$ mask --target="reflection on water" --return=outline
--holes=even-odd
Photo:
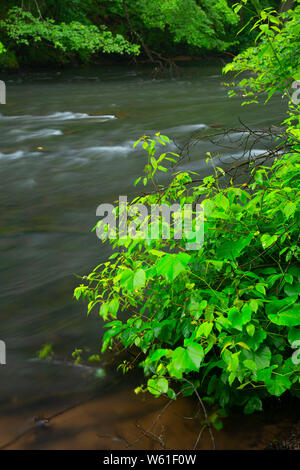
[[[0,169],[1,175],[0,198],[1,213],[0,318],[0,337],[7,343],[7,366],[0,366],[1,385],[0,392],[0,404],[6,403],[11,407],[16,403],[57,393],[84,390],[92,386],[94,377],[87,378],[71,368],[67,372],[59,367],[46,367],[30,360],[43,343],[52,342],[55,353],[62,360],[69,357],[76,346],[94,352],[99,346],[101,335],[101,324],[96,316],[86,319],[84,305],[74,302],[72,292],[78,281],[75,275],[81,275],[108,257],[109,249],[100,245],[94,233],[89,232],[96,222],[95,210],[100,203],[113,201],[120,195],[131,195],[133,182],[140,174],[145,163],[144,154],[138,149],[132,150],[132,143],[143,134],[152,134],[159,130],[171,137],[172,151],[184,144],[192,134],[198,133],[198,145],[194,146],[189,156],[190,160],[182,163],[183,168],[195,168],[205,173],[205,152],[216,150],[224,156],[231,156],[229,149],[221,150],[204,138],[207,129],[239,127],[238,117],[250,126],[261,128],[281,122],[284,116],[284,105],[279,97],[269,104],[264,113],[256,106],[241,108],[239,98],[228,100],[219,65],[200,64],[201,66],[184,68],[176,79],[152,79],[149,70],[129,70],[117,67],[59,72],[47,72],[4,77],[7,85],[7,105],[1,106],[0,125]],[[238,142],[234,151],[238,156]]]

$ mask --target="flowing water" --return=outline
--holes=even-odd
[[[228,99],[221,72],[221,64],[202,63],[183,68],[172,78],[153,79],[150,70],[118,67],[28,73],[0,77],[7,85],[7,104],[0,107],[0,205],[1,209],[0,234],[0,340],[5,341],[7,350],[7,365],[0,365],[0,404],[3,410],[34,406],[34,402],[63,394],[80,392],[93,388],[98,378],[62,361],[70,359],[74,348],[81,348],[88,354],[98,352],[102,331],[102,323],[96,315],[86,318],[84,305],[76,302],[72,296],[73,288],[81,281],[75,276],[86,274],[91,268],[107,258],[110,249],[101,245],[92,229],[96,222],[96,207],[101,203],[114,201],[119,195],[132,195],[133,182],[140,175],[145,164],[145,156],[142,150],[131,148],[134,141],[141,136],[161,131],[170,137],[172,151],[185,144],[191,136],[197,136],[197,146],[193,146],[187,159],[181,163],[180,168],[195,169],[204,175],[207,150],[221,154],[225,161],[240,156],[239,131],[229,135],[235,146],[233,150],[226,146],[219,148],[204,137],[209,130],[237,128],[241,126],[239,119],[251,127],[260,129],[279,124],[285,116],[285,104],[278,96],[264,108],[256,105],[240,108],[240,98]],[[46,343],[51,343],[55,354],[62,362],[46,363],[35,360],[38,350]],[[254,155],[264,151],[264,146],[260,143],[254,147]]]

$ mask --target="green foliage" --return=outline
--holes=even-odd
[[[299,294],[300,268],[299,229],[300,217],[299,167],[299,106],[291,104],[286,133],[283,137],[290,145],[290,152],[275,159],[271,167],[263,166],[249,168],[253,178],[250,186],[230,184],[223,189],[218,182],[225,172],[220,168],[214,168],[214,174],[204,178],[200,184],[193,181],[193,172],[174,172],[168,186],[161,186],[159,175],[179,157],[169,152],[160,153],[159,149],[168,145],[169,139],[157,133],[153,139],[145,135],[135,145],[141,144],[148,155],[144,177],[138,178],[136,184],[153,185],[154,191],[134,199],[128,209],[129,220],[132,206],[137,204],[170,206],[175,202],[181,205],[201,203],[205,213],[204,242],[200,249],[187,251],[186,245],[189,240],[184,232],[182,239],[176,239],[176,212],[170,224],[170,238],[154,238],[149,236],[152,226],[151,222],[144,238],[126,236],[110,240],[115,251],[108,261],[98,266],[75,291],[76,298],[82,297],[88,301],[88,312],[95,308],[107,323],[107,330],[103,337],[102,352],[116,344],[139,351],[140,364],[147,378],[147,390],[155,396],[163,394],[175,399],[178,393],[190,395],[198,388],[205,402],[218,405],[223,413],[225,408],[235,405],[243,406],[246,413],[262,410],[262,399],[269,396],[279,397],[284,393],[291,393],[299,397],[300,367],[292,362],[292,343],[299,338],[300,315]],[[256,67],[257,78],[250,82],[258,92],[264,79],[271,89],[280,89],[282,72],[277,66],[275,57]],[[251,48],[247,59],[244,53],[234,61],[233,67],[240,63],[240,71],[247,70],[255,59]],[[296,18],[289,12],[277,35],[289,35]],[[264,48],[269,34],[264,30],[257,48]],[[276,47],[276,53],[286,56],[289,62],[289,46],[286,52]],[[160,227],[168,226],[168,221],[161,214]],[[119,319],[121,310],[129,313],[125,320]],[[216,427],[221,426],[218,413],[214,419]],[[132,366],[124,364],[124,372]]]
[[[38,352],[38,358],[41,359],[50,359],[52,358],[54,353],[53,352],[53,347],[51,343],[46,343]]]
[[[146,29],[158,29],[162,31],[168,31],[175,43],[182,43],[202,49],[225,50],[232,44],[227,38],[228,28],[237,24],[239,20],[238,15],[231,9],[226,0],[208,0],[199,2],[195,0],[163,0],[159,2],[155,0],[150,1],[146,0],[138,0],[134,7],[136,13]],[[132,2],[128,2],[129,7]]]
[[[27,46],[44,42],[64,52],[72,53],[84,51],[91,54],[101,49],[104,53],[135,54],[139,54],[139,46],[130,43],[120,34],[114,35],[104,26],[98,27],[94,25],[85,25],[77,21],[73,21],[67,24],[63,22],[59,24],[55,23],[54,19],[46,19],[38,18],[31,13],[18,7],[14,7],[9,11],[8,16],[5,20],[0,21],[0,26],[5,32],[9,40],[12,40],[14,44]]]
[[[4,45],[3,45],[1,41],[0,42],[0,54],[4,53],[5,51]]]
[[[217,169],[214,177],[205,178],[202,185],[190,187],[191,177],[188,173],[178,173],[163,194],[154,194],[137,198],[134,204],[171,204],[176,200],[182,204],[196,201],[201,195],[206,214],[204,246],[198,251],[185,252],[186,240],[116,239],[113,244],[119,251],[111,260],[97,267],[87,278],[87,285],[82,285],[75,290],[76,297],[82,296],[89,299],[89,310],[99,305],[99,314],[106,320],[113,319],[106,325],[108,329],[103,338],[102,353],[116,341],[126,347],[139,348],[145,356],[142,365],[148,380],[148,390],[155,395],[166,394],[173,399],[175,394],[172,384],[177,383],[184,394],[186,383],[180,381],[187,376],[206,393],[206,400],[217,403],[222,407],[235,404],[245,405],[245,413],[261,409],[261,399],[269,394],[279,396],[285,391],[299,388],[299,367],[293,365],[290,335],[300,323],[298,295],[300,277],[298,240],[299,236],[299,183],[296,178],[299,171],[299,154],[291,153],[273,164],[272,168],[262,167],[257,171],[253,170],[254,182],[249,189],[231,185],[224,189],[219,189]],[[155,144],[160,136],[154,140],[144,137],[150,160],[155,154]],[[118,320],[117,315],[120,310],[130,311],[130,317],[124,321]],[[155,164],[147,169],[147,181],[152,180]],[[160,156],[155,160],[162,161],[165,157]]]
[[[235,83],[235,87],[230,94],[232,96],[240,90],[243,96],[251,100],[247,102],[257,102],[258,95],[264,95],[267,101],[277,92],[289,94],[288,90],[292,82],[300,78],[300,44],[299,40],[300,30],[300,6],[296,6],[294,9],[278,14],[272,9],[257,11],[252,30],[257,31],[256,44],[237,56],[233,61],[225,66],[224,71],[226,73],[230,71],[238,72],[236,76],[242,72],[247,72],[247,76],[243,76],[241,80]]]
[[[129,54],[138,55],[141,49],[150,59],[162,59],[162,55],[171,56],[184,54],[193,55],[204,54],[208,51],[224,51],[229,49],[236,52],[253,43],[254,34],[248,31],[246,27],[253,14],[246,1],[242,3],[242,9],[231,0],[88,0],[50,0],[46,2],[26,0],[22,0],[22,9],[18,0],[8,0],[0,5],[0,17],[1,21],[0,38],[9,51],[18,53],[16,62],[43,62],[46,53],[48,60],[65,62],[75,57],[85,62],[93,59],[93,53],[99,51],[106,53]],[[274,0],[253,0],[249,3],[259,10],[264,7],[278,8],[278,3]],[[239,28],[243,28],[241,33],[236,37]],[[5,65],[9,66],[12,61],[7,61]],[[49,45],[55,50],[49,51]]]

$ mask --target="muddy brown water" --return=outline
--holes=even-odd
[[[23,407],[18,410],[2,415],[0,419],[0,442],[7,449],[47,449],[130,450],[153,450],[168,449],[193,450],[205,420],[199,411],[197,401],[192,398],[179,399],[167,408],[168,400],[163,398],[157,399],[144,395],[140,396],[133,393],[134,382],[104,394],[100,392],[97,398],[81,397],[81,403],[76,402],[71,396],[66,403],[57,405],[43,403],[30,410]],[[297,404],[293,403],[250,416],[243,415],[240,411],[233,411],[230,416],[224,419],[224,426],[222,430],[213,430],[215,446],[219,450],[261,450],[278,446],[279,442],[290,434],[292,428],[297,422]],[[196,448],[200,450],[212,450],[212,439],[206,427],[202,433]]]

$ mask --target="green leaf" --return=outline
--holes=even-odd
[[[253,234],[251,234],[246,237],[243,237],[235,241],[231,240],[227,240],[222,243],[217,249],[217,255],[219,259],[234,259],[238,257],[247,246],[249,246],[253,238]]]
[[[278,325],[289,326],[299,326],[300,324],[300,304],[297,304],[288,309],[281,313],[275,314],[269,314],[268,317],[272,322]]]
[[[229,206],[229,201],[227,197],[225,197],[225,195],[221,193],[219,193],[215,198],[215,199],[217,206],[223,208],[225,211],[228,210]]]
[[[158,168],[157,167],[157,162],[155,158],[153,157],[151,157],[151,163],[154,169]]]
[[[159,258],[164,256],[167,254],[163,251],[155,250],[156,249],[153,249],[149,250],[149,253],[154,255],[155,256],[159,257]]]
[[[271,352],[269,348],[270,347],[264,346],[254,354],[254,360],[256,364],[258,370],[261,369],[268,367],[270,365],[271,357]]]
[[[146,275],[144,270],[143,269],[139,269],[135,272],[133,280],[133,289],[136,290],[140,289],[140,288],[145,286],[146,279]]]
[[[251,398],[250,398],[244,408],[244,413],[247,414],[251,414],[255,411],[262,411],[262,402],[259,397],[255,396]]]
[[[187,350],[185,348],[179,347],[174,350],[171,361],[170,365],[168,367],[169,372],[175,376],[176,377],[181,378],[183,372],[195,370],[195,363],[191,360]]]
[[[256,365],[255,361],[251,360],[244,360],[243,363],[245,366],[246,367],[252,371],[255,371],[257,369],[257,365]]]
[[[103,303],[100,308],[100,309],[99,313],[101,317],[105,320],[108,318],[109,308],[109,303]]]
[[[264,285],[262,283],[258,283],[255,286],[255,290],[256,288],[257,292],[264,294],[266,294],[266,290]]]
[[[243,325],[246,324],[250,321],[251,321],[252,311],[252,310],[250,306],[251,305],[245,304],[242,309],[242,315]]]
[[[249,336],[252,337],[253,337],[253,336],[255,332],[255,326],[252,324],[248,325],[247,324],[246,330]]]
[[[131,291],[133,290],[133,276],[134,274],[132,270],[130,269],[125,269],[122,273],[120,279],[120,286],[124,289]]]
[[[286,390],[290,389],[291,385],[292,385],[288,377],[279,375],[275,375],[273,374],[271,378],[266,380],[266,384],[268,392],[272,395],[279,396],[283,394]]]
[[[207,305],[207,301],[205,300],[201,300],[200,303],[197,299],[198,296],[193,294],[188,305],[188,310],[193,318],[197,319],[195,320],[199,319]]]
[[[242,331],[242,327],[251,320],[251,317],[252,311],[249,305],[244,305],[244,306],[240,312],[236,307],[229,309],[228,314],[228,318],[234,328],[238,329],[238,330]]]
[[[300,71],[296,72],[293,74],[293,79],[297,81],[300,81]]]
[[[292,295],[294,296],[289,296],[285,298],[273,300],[266,305],[266,311],[267,315],[272,314],[279,313],[285,310],[289,307],[293,305],[298,299],[298,295]]]
[[[167,393],[168,389],[168,380],[165,378],[158,378],[156,379],[149,379],[147,383],[147,385],[149,392],[158,397],[159,396],[162,394],[163,394]]]
[[[204,356],[204,352],[202,346],[197,343],[193,342],[188,345],[187,350],[188,355],[190,359],[195,366],[195,370],[198,371]]]
[[[272,235],[272,236],[268,234],[263,234],[261,238],[262,247],[265,249],[269,247],[274,243],[277,241],[278,237],[277,235]]]
[[[207,338],[211,332],[211,331],[213,327],[213,323],[208,321],[207,321],[205,322],[204,322],[197,328],[196,333],[196,338],[198,338],[204,336]]]
[[[157,266],[157,274],[162,275],[170,282],[176,279],[176,277],[187,269],[186,264],[180,254],[176,255],[167,255],[160,259]]]
[[[252,350],[255,351],[259,348],[261,343],[264,341],[267,336],[267,334],[262,328],[256,327],[255,330],[254,334],[246,337],[245,340]]]
[[[136,186],[142,178],[143,177],[138,177],[135,181],[134,186]]]
[[[256,300],[255,299],[251,299],[249,302],[250,308],[251,308],[253,312],[257,312],[258,308],[258,304]]]
[[[295,340],[296,341],[300,340],[300,328],[291,328],[288,333],[288,340],[290,344],[293,344]]]
[[[297,206],[296,204],[292,202],[288,202],[288,203],[284,205],[283,210],[283,212],[286,218],[288,219],[292,216],[293,216],[297,208]]]
[[[160,359],[165,356],[170,354],[171,350],[169,349],[156,349],[154,353],[147,357],[146,362],[154,362]]]
[[[112,317],[116,317],[117,311],[118,313],[119,306],[119,302],[117,298],[113,298],[109,303],[109,312]]]
[[[235,373],[237,370],[239,366],[239,358],[240,352],[236,353],[232,353],[227,349],[223,352],[222,356],[224,360],[228,366],[227,368],[229,372]],[[233,375],[232,378],[233,379],[231,382],[231,384],[235,377]]]

